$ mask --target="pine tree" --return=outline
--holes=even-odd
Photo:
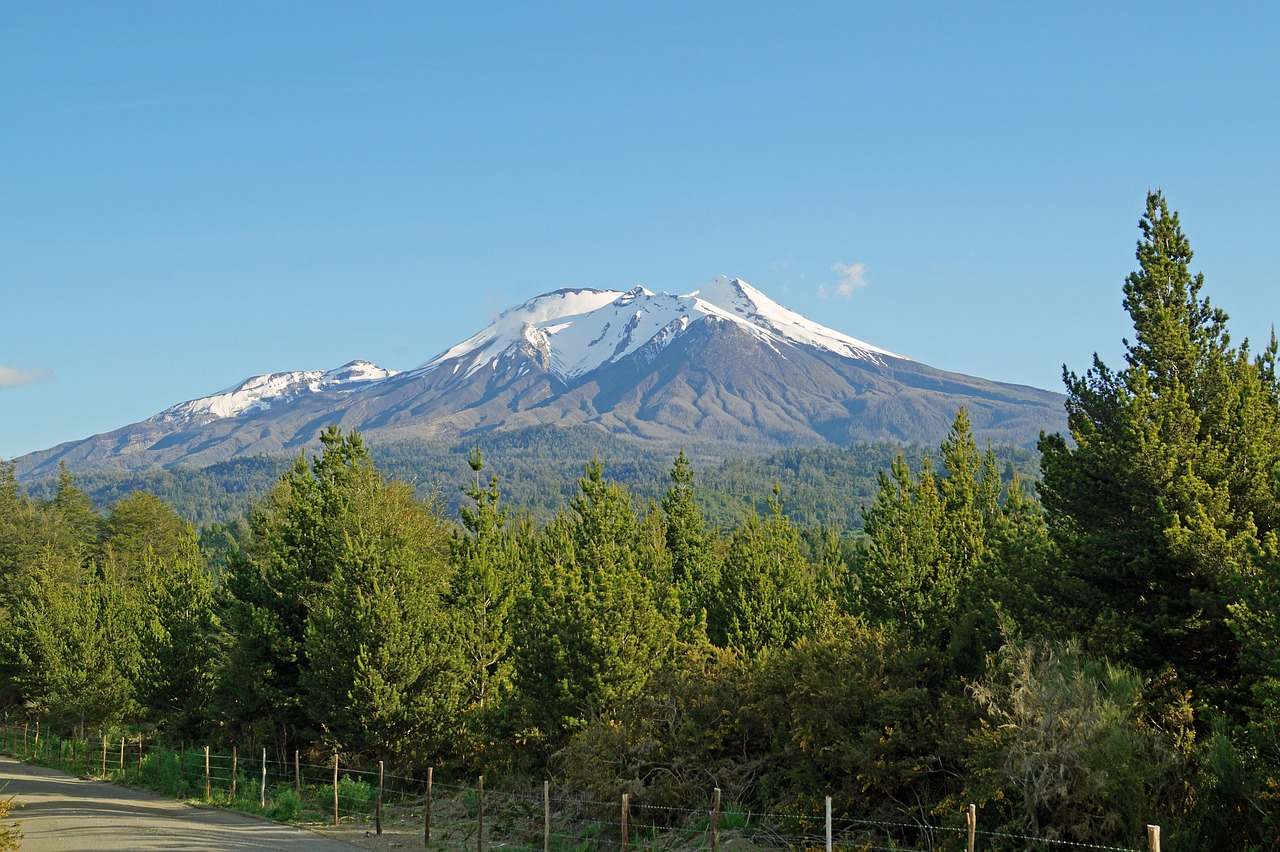
[[[136,715],[135,687],[140,659],[136,614],[120,584],[93,575],[78,583],[68,583],[56,574],[42,574],[35,590],[21,601],[15,614],[14,647],[3,650],[13,654],[19,668],[18,680],[29,709],[49,719],[57,726],[85,731],[87,727],[127,722]]]
[[[482,751],[484,743],[499,737],[495,729],[501,726],[512,687],[513,670],[512,643],[512,606],[524,585],[520,544],[533,534],[526,527],[508,528],[508,510],[502,506],[498,477],[494,474],[483,487],[480,480],[484,467],[481,451],[476,447],[467,460],[475,478],[463,490],[472,503],[459,508],[465,532],[453,535],[451,559],[455,569],[445,606],[450,620],[449,634],[460,655],[460,686],[462,690],[463,728],[469,739],[464,746],[474,752]]]
[[[940,450],[944,470],[936,472],[929,456],[915,474],[900,454],[889,473],[880,475],[880,489],[874,502],[864,512],[864,538],[858,559],[856,606],[871,622],[900,627],[916,636],[945,644],[958,616],[959,601],[987,559],[994,534],[1004,515],[999,502],[1003,485],[992,449],[980,455],[974,440],[967,411],[961,407]]]
[[[1134,324],[1134,341],[1125,340],[1125,367],[1114,372],[1095,355],[1093,367],[1082,377],[1064,369],[1071,444],[1059,434],[1042,439],[1043,498],[1053,539],[1065,556],[1071,572],[1088,594],[1078,602],[1081,612],[1092,612],[1092,650],[1122,658],[1149,673],[1171,663],[1204,703],[1217,704],[1240,686],[1240,644],[1231,631],[1230,611],[1237,598],[1237,576],[1247,570],[1260,539],[1276,528],[1277,510],[1272,478],[1280,453],[1273,346],[1257,359],[1230,344],[1226,314],[1200,295],[1204,277],[1189,273],[1192,252],[1177,218],[1158,191],[1149,194],[1137,252],[1139,267],[1124,283],[1124,305]]]
[[[530,584],[527,595],[518,602],[515,632],[515,679],[522,696],[531,736],[550,748],[563,743],[566,735],[596,714],[612,712],[640,692],[656,669],[671,659],[677,626],[667,614],[675,605],[660,599],[661,592],[640,568],[638,526],[628,489],[604,478],[602,464],[595,458],[589,464],[568,512],[558,515],[543,532],[529,572]]]
[[[99,548],[104,577],[127,588],[131,606],[136,611],[139,634],[139,662],[135,696],[146,719],[172,739],[196,739],[207,722],[207,707],[212,695],[217,646],[222,637],[214,602],[213,589],[194,529],[171,508],[153,495],[137,492],[112,506],[103,525],[103,537]]]
[[[948,608],[956,588],[955,579],[947,570],[941,532],[944,508],[931,461],[927,456],[918,474],[913,472],[900,454],[895,460],[890,472],[880,474],[880,488],[875,500],[864,512],[864,539],[858,561],[856,587],[856,610],[875,623],[900,626],[918,634],[935,625]]]
[[[751,656],[787,647],[813,630],[819,606],[815,574],[801,552],[799,534],[785,514],[779,485],[775,482],[768,515],[762,519],[752,506],[735,531],[727,547],[716,596],[708,613],[708,636],[717,646],[736,648]]]
[[[351,492],[342,503],[344,516],[333,521],[343,526],[343,542],[328,580],[312,599],[305,627],[300,685],[312,727],[332,749],[375,757],[428,760],[447,753],[449,732],[459,705],[456,650],[449,640],[439,598],[447,586],[447,534],[435,511],[415,498],[405,483],[379,482],[374,488]]]
[[[705,630],[706,613],[719,580],[719,567],[713,548],[713,538],[706,528],[706,523],[697,501],[693,468],[682,448],[673,463],[669,476],[672,483],[661,499],[662,517],[665,521],[666,548],[670,557],[673,580],[681,602],[681,608],[690,620],[690,639]]]
[[[143,582],[147,570],[154,566],[194,558],[195,534],[190,524],[178,516],[172,508],[157,497],[143,492],[135,492],[113,504],[102,523],[97,558],[105,574],[118,577],[127,582]]]
[[[272,738],[283,754],[289,743],[331,735],[336,745],[361,746],[349,726],[366,721],[371,737],[384,733],[397,744],[425,719],[415,717],[428,669],[435,673],[442,665],[435,655],[443,644],[424,645],[442,633],[433,613],[447,580],[447,535],[434,510],[416,501],[407,486],[387,482],[376,469],[359,435],[330,428],[321,436],[322,450],[309,464],[304,455],[282,478],[266,504],[251,517],[251,541],[231,566],[226,581],[224,619],[233,638],[219,682],[219,705],[234,724],[255,726],[255,735]]]

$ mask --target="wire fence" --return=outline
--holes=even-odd
[[[135,736],[62,737],[29,724],[0,727],[0,749],[23,759],[92,778],[147,787],[170,797],[260,813],[275,819],[358,836],[376,833],[397,846],[447,849],[542,850],[546,852],[607,852],[611,850],[814,850],[924,852],[1062,852],[1099,849],[1105,852],[1159,852],[1159,828],[1151,825],[1144,845],[1106,846],[983,830],[973,805],[951,823],[860,820],[833,816],[830,796],[820,813],[757,813],[721,804],[719,790],[708,791],[707,801],[683,809],[632,802],[626,794],[611,802],[594,800],[545,782],[540,789],[486,788],[483,775],[465,783],[441,783],[429,769],[425,778],[393,774],[384,767],[350,767],[337,756],[328,764],[304,762],[296,751],[291,762],[270,758],[264,748],[252,754],[203,746],[175,749]]]

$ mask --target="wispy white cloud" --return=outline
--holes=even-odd
[[[53,371],[46,368],[25,369],[20,367],[13,367],[0,365],[0,389],[15,388],[53,378]]]
[[[847,264],[843,263],[835,263],[831,269],[840,277],[836,284],[830,288],[824,283],[819,285],[818,294],[820,298],[825,298],[830,295],[851,299],[856,291],[865,288],[868,284],[867,269],[864,263]]]

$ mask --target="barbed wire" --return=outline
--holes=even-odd
[[[595,849],[617,848],[623,825],[621,800],[604,801],[548,785],[541,790],[495,787],[479,792],[479,784],[444,782],[342,763],[317,764],[283,760],[196,747],[175,749],[121,736],[119,748],[110,748],[107,737],[65,738],[42,730],[38,739],[22,737],[22,728],[9,725],[0,739],[0,748],[31,753],[38,750],[60,765],[126,782],[175,774],[195,794],[203,786],[214,799],[249,794],[265,803],[268,789],[289,789],[313,796],[309,806],[321,812],[333,802],[323,790],[333,789],[338,820],[362,821],[389,804],[416,809],[434,806],[441,820],[449,819],[448,831],[462,832],[481,806],[485,809],[485,835],[502,837],[503,849],[540,849],[542,844],[519,845],[521,837],[545,837],[545,808],[554,807],[554,836],[572,842],[586,841]],[[750,837],[751,844],[780,847],[822,845],[826,835],[786,829],[824,824],[825,814],[760,812],[748,809],[681,808],[677,806],[627,802],[627,824],[632,836],[689,843],[712,836],[711,818],[731,819],[740,824],[716,830]],[[950,825],[837,816],[831,823],[832,837],[861,849],[930,852],[932,840],[921,850],[907,838],[962,833],[965,829]],[[1143,852],[1134,848],[978,829],[976,835],[1031,847],[1088,850],[1095,852]]]

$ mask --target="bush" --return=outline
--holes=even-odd
[[[343,775],[340,780],[338,786],[338,795],[340,807],[351,812],[366,813],[370,811],[374,791],[372,785],[365,781],[352,779],[349,775]]]
[[[6,821],[12,802],[9,798],[0,798],[0,852],[9,852],[9,850],[18,850],[20,846],[21,833],[17,823],[10,823]]]
[[[302,812],[302,798],[292,785],[283,784],[278,786],[273,796],[274,804],[265,814],[272,819],[284,822],[293,822],[301,818]],[[342,786],[340,781],[340,792]]]

